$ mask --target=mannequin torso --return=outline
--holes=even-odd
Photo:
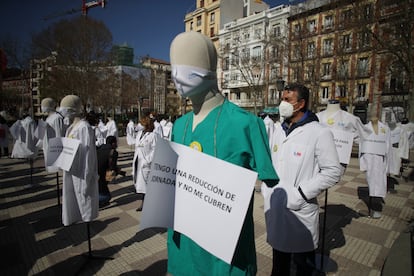
[[[199,102],[195,100],[194,102],[192,97],[191,99],[193,104],[194,113],[192,129],[193,131],[197,126],[197,125],[205,119],[211,110],[218,106],[224,102],[224,98],[221,93],[216,92],[214,95],[213,92],[209,92],[206,96],[203,101]]]
[[[339,103],[328,103],[326,111],[328,115],[329,116],[330,116],[337,112],[337,111],[341,110],[340,105]]]

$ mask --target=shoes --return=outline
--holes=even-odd
[[[371,211],[370,217],[374,219],[378,219],[381,218],[382,215],[380,211]]]
[[[110,203],[109,201],[100,201],[99,204],[99,208],[102,208],[107,206],[111,204]]]

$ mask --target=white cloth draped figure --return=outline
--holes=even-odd
[[[132,166],[132,170],[133,182],[135,187],[136,193],[146,193],[146,188],[147,178],[149,174],[152,160],[153,158],[156,142],[159,137],[158,133],[152,132],[146,132],[142,130],[137,134],[135,145],[135,151]]]
[[[47,155],[46,153],[48,148],[49,140],[56,137],[63,137],[65,134],[64,124],[63,120],[63,116],[55,112],[51,112],[46,119],[46,126],[43,141],[43,150],[45,162],[46,169],[48,173],[58,172],[59,168],[52,166],[47,166]]]
[[[401,125],[397,125],[390,130],[390,142],[391,146],[390,150],[389,167],[389,173],[393,175],[399,175],[402,161],[401,159],[408,159],[409,151],[408,135],[405,129],[400,126]]]
[[[126,128],[126,140],[128,145],[134,145],[135,143],[136,134],[135,129],[135,125],[133,121],[131,120],[130,120],[127,125]]]
[[[105,126],[106,132],[106,136],[104,137],[113,136],[117,138],[118,138],[118,132],[116,124],[114,120],[110,118],[108,118],[108,121],[106,125]]]
[[[99,200],[98,193],[98,181],[97,158],[94,133],[88,122],[84,120],[79,120],[71,125],[66,132],[66,137],[79,140],[80,144],[77,154],[74,159],[72,167],[69,172],[63,171],[63,192],[62,215],[63,224],[66,226],[80,221],[89,222],[98,217]]]
[[[378,121],[378,133],[375,133],[373,123],[369,122],[366,126],[372,130],[371,135],[361,141],[359,146],[360,166],[360,171],[365,171],[369,189],[369,196],[374,197],[380,197],[385,198],[387,190],[387,181],[388,165],[391,145],[390,142],[390,130],[388,126]],[[380,146],[376,147],[371,145],[379,142],[381,140]]]
[[[38,150],[36,146],[37,142],[37,139],[34,134],[36,129],[36,124],[34,120],[28,115],[25,119],[17,121],[11,126],[10,131],[15,141],[11,156],[13,158],[19,158],[23,159],[28,158],[33,159],[37,156]]]

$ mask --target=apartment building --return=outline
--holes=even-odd
[[[185,15],[185,31],[197,31],[211,38],[218,49],[218,36],[219,30],[223,28],[224,25],[234,20],[263,11],[270,7],[264,1],[258,0],[196,0],[196,9],[193,11]]]
[[[290,10],[289,6],[282,5],[246,17],[235,20],[224,25],[219,34],[219,40],[220,44],[219,53],[222,58],[222,62],[219,72],[219,76],[222,92],[230,100],[241,107],[255,113],[264,108],[270,106],[278,105],[281,91],[280,84],[288,77],[287,64],[287,46],[288,18]]]

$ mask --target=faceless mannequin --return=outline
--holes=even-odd
[[[217,106],[223,103],[224,98],[218,90],[216,73],[217,61],[217,55],[215,47],[211,40],[200,33],[196,32],[186,32],[178,35],[172,42],[170,50],[170,59],[172,66],[189,66],[206,70],[211,73],[206,79],[215,81],[215,83],[205,88],[198,91],[194,94],[188,96],[192,102],[194,114],[192,130],[207,116],[209,112]]]
[[[56,103],[54,99],[50,98],[44,98],[41,103],[41,107],[42,113],[46,113],[50,114],[51,112],[55,112],[56,108]]]
[[[63,116],[65,117],[69,117],[71,123],[76,123],[82,118],[80,118],[82,107],[81,101],[79,97],[75,95],[66,95],[62,100],[60,104],[61,111]]]
[[[328,103],[327,108],[326,110],[328,115],[331,115],[340,110],[341,110],[339,101],[335,100],[330,100]]]
[[[378,135],[378,117],[376,115],[372,115],[374,116],[371,116],[371,123],[373,128],[376,135]]]

